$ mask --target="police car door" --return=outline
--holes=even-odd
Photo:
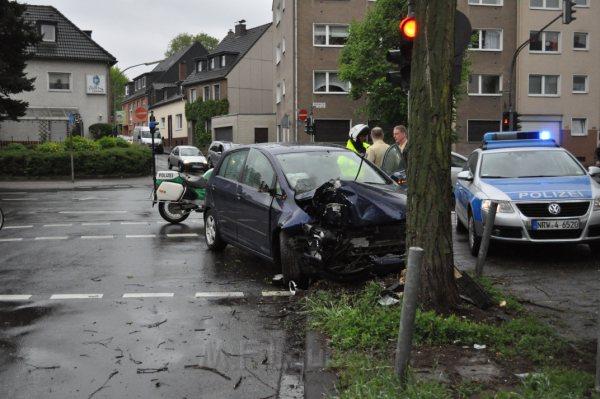
[[[472,190],[473,182],[458,179],[455,188],[456,205],[455,209],[457,216],[463,223],[467,223],[468,209],[470,201],[473,195]],[[470,171],[475,178],[479,154],[478,152],[473,152],[469,157],[462,171]]]

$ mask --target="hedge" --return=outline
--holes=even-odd
[[[93,138],[95,139],[99,139],[103,137],[112,135],[114,130],[114,128],[112,124],[104,123],[97,123],[95,124],[94,124],[89,127],[89,131]]]
[[[152,155],[150,150],[141,146],[131,146],[127,148],[114,147],[95,151],[74,151],[74,163],[76,176],[115,176],[147,175],[151,173]],[[69,176],[71,172],[70,153],[66,151],[50,152],[16,149],[0,151],[0,176],[11,177],[46,177]]]

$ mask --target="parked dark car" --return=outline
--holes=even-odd
[[[207,156],[208,163],[211,168],[217,165],[223,153],[235,146],[232,142],[224,141],[214,141],[210,144]]]
[[[244,249],[270,261],[280,263],[285,281],[293,280],[298,283],[306,283],[308,276],[315,275],[343,279],[351,278],[374,271],[399,270],[403,262],[405,247],[406,196],[404,191],[386,175],[366,160],[343,148],[334,146],[306,146],[275,144],[260,144],[235,148],[226,153],[208,182],[205,217],[205,233],[208,249],[220,252],[228,243]]]

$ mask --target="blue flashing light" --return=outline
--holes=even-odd
[[[483,150],[502,148],[533,147],[558,147],[557,143],[551,138],[551,133],[548,131],[543,131],[539,132],[535,131],[527,132],[521,132],[514,131],[510,132],[490,132],[485,134],[483,140]]]
[[[546,130],[542,131],[541,131],[539,135],[539,139],[544,140],[550,140],[552,137],[551,132]]]

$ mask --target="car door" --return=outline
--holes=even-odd
[[[220,234],[225,238],[229,240],[237,240],[237,222],[239,210],[238,205],[238,189],[239,181],[248,153],[248,149],[243,149],[228,154],[221,164],[215,176],[211,181],[209,187],[212,196],[214,209],[216,214]]]
[[[238,189],[238,205],[239,211],[237,225],[238,241],[245,246],[257,252],[267,256],[271,256],[271,246],[270,222],[272,215],[271,207],[274,199],[268,191],[276,186],[276,173],[268,158],[260,151],[256,149],[251,149],[246,162]]]
[[[168,165],[170,166],[174,166],[178,165],[178,159],[177,159],[179,152],[179,147],[175,147],[169,156],[168,161]]]
[[[459,154],[453,153],[451,155],[451,173],[452,187],[454,187],[456,183],[457,178],[457,174],[461,171],[462,171],[467,161],[467,159]]]
[[[401,171],[406,169],[400,149],[398,145],[394,144],[387,149],[383,159],[381,169],[389,176],[396,172]]]
[[[473,182],[458,180],[455,187],[456,207],[455,207],[457,215],[463,223],[467,223],[468,209],[469,203],[472,196],[471,191]],[[473,152],[469,157],[463,169],[465,171],[470,171],[474,177],[475,176],[479,153]]]

